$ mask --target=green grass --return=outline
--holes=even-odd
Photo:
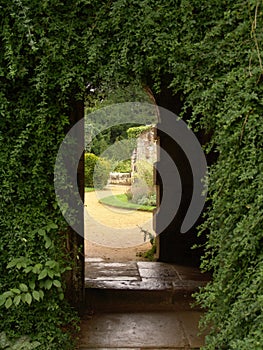
[[[95,188],[91,187],[85,187],[85,192],[91,192],[95,191]]]
[[[127,209],[137,210],[146,211],[152,212],[155,208],[155,206],[138,205],[138,204],[133,203],[129,202],[127,196],[124,194],[120,194],[118,195],[114,195],[103,198],[99,200],[100,203],[115,207]]]

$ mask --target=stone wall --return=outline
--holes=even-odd
[[[141,133],[137,140],[137,143],[136,148],[133,152],[131,160],[132,176],[132,178],[135,172],[136,174],[136,162],[142,161],[146,161],[152,164],[157,161],[157,151],[156,144],[155,129],[153,126],[152,128]]]
[[[110,175],[108,183],[110,184],[127,185],[131,185],[131,173],[127,173],[111,172]]]

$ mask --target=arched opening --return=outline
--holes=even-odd
[[[193,245],[197,244],[204,243],[203,238],[197,238],[196,226],[201,222],[198,220],[195,226],[183,234],[179,231],[189,206],[193,190],[193,183],[191,167],[186,155],[179,145],[166,134],[157,127],[153,133],[153,141],[166,151],[178,169],[182,183],[182,198],[178,212],[174,213],[174,217],[161,233],[156,238],[155,246],[156,244],[155,261],[171,263],[187,266],[198,267],[202,250],[200,249],[192,249]],[[96,237],[89,240],[89,229],[91,230],[92,224],[86,221],[86,258],[89,258],[89,248],[97,250],[97,253],[91,255],[91,261],[99,261],[105,258],[110,260],[107,255],[121,247],[120,243],[116,245],[109,243],[103,236],[103,232],[92,232],[103,238],[101,242],[100,237],[96,243]],[[167,108],[174,113],[179,114],[181,110],[181,95],[174,96],[170,90],[164,88],[155,99],[148,88],[147,93],[154,102],[154,106],[159,124],[162,124],[164,116],[157,110],[157,105]],[[160,206],[163,194],[163,184],[157,171],[154,169],[154,184],[157,200],[157,206]],[[116,239],[116,227],[110,228],[106,226],[106,234]],[[109,249],[104,256],[100,256],[99,249],[105,242]],[[158,226],[158,220],[164,220],[160,217],[164,214],[160,213],[155,216],[155,222],[151,225]],[[126,247],[122,247],[123,254],[125,255],[125,261],[130,260],[139,260],[134,258],[127,258],[127,252]],[[160,154],[156,152],[156,159],[157,163],[161,163]],[[92,124],[92,129],[95,130],[97,126]],[[108,194],[104,191],[103,197]],[[99,212],[94,215],[98,218]],[[92,239],[96,246],[92,245]],[[104,222],[108,219],[103,217]],[[198,139],[202,142],[202,137]],[[137,226],[141,225],[138,221]],[[94,230],[100,230],[98,227]],[[105,216],[102,212],[101,216]],[[143,230],[141,233],[147,231]]]

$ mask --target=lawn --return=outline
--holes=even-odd
[[[114,195],[103,198],[99,200],[100,203],[111,206],[120,208],[136,210],[147,211],[151,212],[157,207],[153,206],[140,205],[130,202],[125,194],[120,194],[118,195]]]
[[[91,192],[95,191],[95,188],[91,187],[85,187],[85,192]]]

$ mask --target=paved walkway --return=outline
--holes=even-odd
[[[198,349],[204,345],[204,336],[197,336],[198,330],[198,324],[201,313],[196,311],[184,312],[148,312],[95,314],[90,320],[83,321],[82,328],[83,333],[79,350],[86,350],[114,350],[140,350],[144,349],[153,350],[161,350]]]
[[[158,262],[134,262],[110,263],[99,259],[86,259],[86,270],[85,279],[87,312],[82,319],[80,349],[84,350],[99,349],[139,350],[146,349],[150,350],[181,349],[199,349],[204,343],[204,335],[199,335],[198,324],[202,313],[198,308],[192,309],[190,305],[193,300],[190,295],[199,288],[198,287],[207,283],[209,276],[200,273],[199,269]]]

